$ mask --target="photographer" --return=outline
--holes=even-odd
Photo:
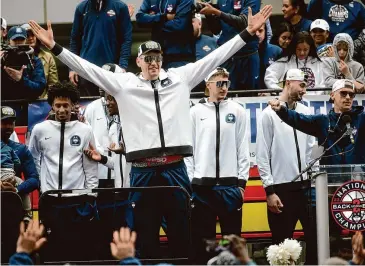
[[[26,30],[18,26],[14,26],[8,31],[9,46],[3,47],[0,53],[3,68],[1,72],[1,88],[2,100],[23,99],[27,99],[29,100],[38,98],[42,93],[46,83],[42,62],[36,57],[32,55],[33,51],[29,46],[25,46],[27,35]]]

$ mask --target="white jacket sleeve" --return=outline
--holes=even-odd
[[[230,58],[246,44],[239,34],[224,44],[203,58],[199,60],[194,63],[190,63],[184,66],[175,69],[179,74],[188,84],[190,91],[197,85],[207,77],[211,72]]]
[[[271,173],[271,167],[270,163],[271,159],[271,149],[273,137],[273,123],[269,113],[264,111],[260,119],[258,119],[257,131],[256,148],[256,159],[259,172],[264,188],[265,188],[274,184],[273,177]]]
[[[276,61],[267,68],[266,71],[264,79],[265,84],[268,90],[269,89],[283,89],[277,84],[280,82],[281,82],[285,74],[286,70],[286,63],[284,62],[280,62]]]
[[[57,55],[60,60],[72,70],[79,74],[80,76],[93,83],[104,90],[109,94],[115,97],[122,90],[123,86],[128,80],[131,74],[132,73],[114,73],[103,69],[87,61],[76,55],[64,48],[63,48],[61,53]]]
[[[191,183],[192,179],[193,181],[195,168],[194,159],[194,153],[196,145],[196,127],[194,107],[193,106],[190,110],[191,123],[192,127],[192,140],[193,152],[193,156],[187,157],[184,158],[185,164],[187,168],[187,172]]]
[[[245,109],[242,107],[238,114],[236,128],[236,147],[237,147],[238,179],[241,179],[246,181],[247,183],[249,176],[250,163],[249,142],[248,126],[247,119]]]
[[[41,157],[41,150],[40,143],[38,140],[38,128],[36,124],[33,129],[30,137],[29,146],[29,150],[31,153],[33,157],[34,162],[39,175],[41,172],[41,161],[40,163]]]
[[[98,171],[98,163],[90,159],[84,154],[83,155],[82,162],[85,175],[85,188],[89,189],[93,189],[98,187],[98,179],[97,175]],[[88,148],[90,142],[95,148],[95,142],[94,135],[90,126],[89,131],[89,141],[87,141],[86,140],[84,149]]]

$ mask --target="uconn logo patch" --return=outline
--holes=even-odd
[[[71,137],[70,141],[70,145],[73,146],[80,146],[81,142],[81,138],[77,135],[75,135]]]
[[[228,115],[227,113],[226,119],[225,119],[227,123],[235,123],[236,119],[234,114],[230,113]]]

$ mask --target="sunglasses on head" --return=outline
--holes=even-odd
[[[225,86],[228,88],[230,87],[231,83],[231,81],[227,80],[229,81],[209,81],[209,83],[215,83],[216,85],[216,87],[221,88]]]
[[[347,96],[348,94],[351,99],[353,99],[356,95],[357,94],[353,92],[343,91],[338,92],[340,93],[341,97],[346,98]]]
[[[153,61],[158,62],[156,63],[162,62],[163,57],[161,56],[163,55],[144,55],[146,56],[141,57],[143,56],[140,57],[144,60],[145,63],[152,63]]]

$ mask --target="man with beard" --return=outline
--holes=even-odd
[[[313,146],[315,141],[314,137],[305,134],[296,130],[284,123],[268,105],[264,110],[258,123],[257,142],[257,163],[260,175],[267,195],[268,221],[272,235],[273,244],[279,244],[287,238],[292,238],[297,221],[300,220],[304,230],[305,238],[307,245],[307,256],[306,263],[310,264],[314,264],[316,256],[316,245],[313,245],[316,236],[311,224],[308,206],[308,195],[307,176],[303,175],[298,183],[290,181],[303,170],[310,161]],[[289,109],[308,115],[310,113],[309,108],[299,102],[302,98],[306,91],[306,80],[304,72],[298,69],[289,69],[285,75],[283,92],[277,101],[281,102]]]
[[[80,3],[76,8],[71,35],[70,50],[74,53],[94,64],[100,67],[107,63],[116,63],[125,71],[128,66],[128,61],[131,53],[132,37],[132,27],[128,7],[123,1],[117,0],[87,0]],[[98,96],[98,86],[84,79],[80,78],[76,72],[71,70],[69,74],[70,81],[78,86],[81,96]]]

